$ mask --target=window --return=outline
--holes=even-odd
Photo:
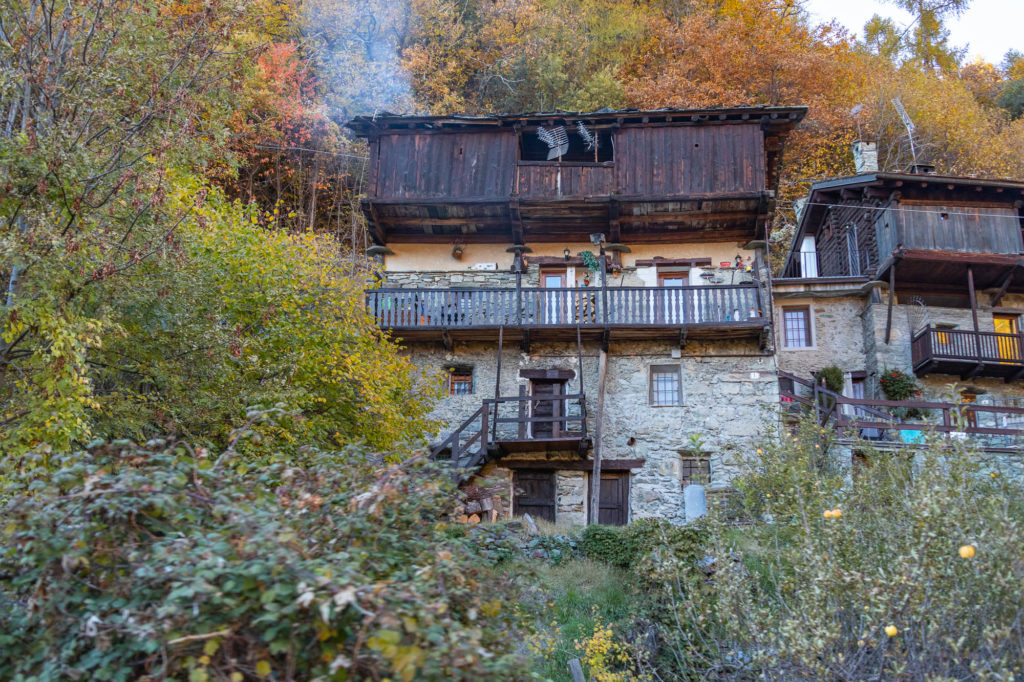
[[[784,335],[784,346],[788,348],[807,348],[813,346],[812,337],[810,309],[806,306],[800,307],[789,307],[783,308]]]
[[[456,366],[450,368],[449,387],[449,391],[450,395],[469,395],[473,393],[473,368],[469,366]]]
[[[681,461],[682,465],[682,484],[684,487],[692,483],[705,484],[709,482],[711,473],[710,466],[710,459],[704,458],[688,457],[684,456]]]
[[[655,406],[671,406],[680,405],[682,401],[680,367],[676,365],[668,365],[664,366],[652,366],[650,372],[650,405]]]
[[[582,135],[578,123],[574,121],[548,126],[541,126],[545,131],[545,138],[549,132],[556,139],[562,139],[562,130],[566,144],[560,149],[564,150],[560,158],[561,162],[605,162],[613,160],[612,132],[607,129],[595,129],[589,124],[584,124],[587,134],[596,140],[596,146]],[[557,147],[553,149],[539,134],[540,128],[532,128],[523,131],[520,137],[520,160],[525,161],[548,161],[555,162],[559,160]]]

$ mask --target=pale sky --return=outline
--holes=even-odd
[[[967,12],[957,19],[947,19],[947,27],[951,30],[950,42],[957,47],[968,46],[966,61],[973,61],[976,56],[980,56],[987,61],[996,64],[1000,63],[1008,50],[1013,49],[1024,51],[1024,35],[1020,32],[1024,21],[1024,0],[973,0]],[[805,7],[817,22],[825,22],[834,18],[856,35],[862,38],[863,26],[875,14],[891,17],[901,26],[910,24],[910,15],[894,5],[876,0],[806,0]]]

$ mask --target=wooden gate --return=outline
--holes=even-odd
[[[610,472],[601,474],[601,481],[598,523],[608,525],[626,525],[629,520],[629,484],[630,476],[628,472]],[[590,486],[588,485],[587,508],[590,509]]]
[[[555,471],[515,471],[513,481],[515,494],[513,500],[513,515],[520,516],[528,513],[534,518],[541,518],[555,523]]]

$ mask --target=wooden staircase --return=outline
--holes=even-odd
[[[492,460],[513,452],[558,452],[573,451],[584,458],[591,443],[587,435],[585,397],[581,394],[567,395],[538,395],[484,399],[480,407],[439,443],[431,447],[430,457],[435,460],[450,461],[457,469],[472,472]],[[576,413],[569,414],[568,406],[575,401],[579,408]],[[460,477],[464,479],[472,474],[464,474]]]

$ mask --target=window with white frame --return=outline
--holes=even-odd
[[[682,404],[682,390],[680,365],[655,365],[650,368],[650,389],[649,400],[651,406],[673,406]]]
[[[813,346],[813,340],[810,310],[809,306],[783,307],[783,345],[787,348],[807,348]]]

